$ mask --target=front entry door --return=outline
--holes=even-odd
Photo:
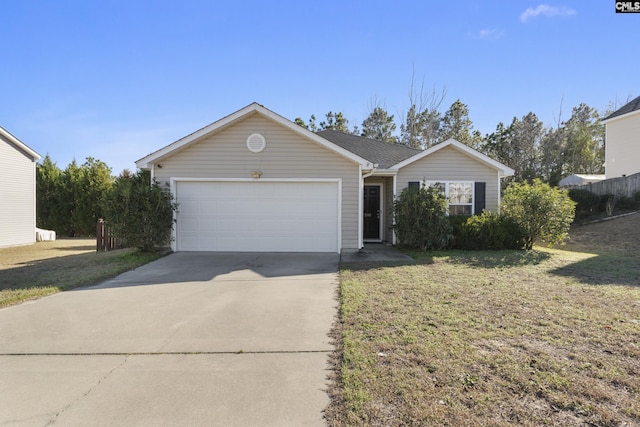
[[[364,205],[363,210],[364,214],[363,223],[363,238],[366,240],[380,240],[380,191],[381,187],[372,185],[370,186],[364,185],[364,199],[363,201]]]

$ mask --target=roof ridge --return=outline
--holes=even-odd
[[[408,149],[413,150],[417,152],[423,151],[422,149],[418,149],[401,143],[395,143],[367,137],[360,135],[340,131],[333,129],[323,129],[314,133],[319,134],[323,132],[334,132],[343,135],[363,140],[376,142],[377,143],[387,144],[394,147],[402,147]]]

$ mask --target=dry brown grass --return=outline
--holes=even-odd
[[[640,425],[640,257],[634,249],[640,224],[640,215],[573,229],[571,243],[559,250],[539,248],[530,252],[447,252],[424,254],[416,263],[396,264],[344,265],[341,274],[341,319],[336,330],[340,340],[333,400],[327,412],[329,425],[402,425],[505,426],[510,425],[605,426]]]
[[[12,268],[28,265],[33,265],[40,261],[53,258],[57,258],[71,255],[84,254],[95,252],[96,248],[96,239],[74,238],[60,239],[53,241],[36,242],[35,244],[8,248],[0,248],[0,270],[6,270]]]
[[[90,285],[109,278],[158,258],[161,254],[143,254],[131,249],[125,249],[103,253],[97,253],[95,239],[60,239],[55,241],[38,242],[32,245],[0,249],[0,307],[19,303],[26,300],[40,297],[74,287]]]

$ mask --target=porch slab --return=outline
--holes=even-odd
[[[340,262],[347,263],[374,262],[388,262],[413,261],[413,258],[401,252],[396,248],[390,245],[383,243],[366,243],[362,249],[350,252],[343,252],[341,255]]]

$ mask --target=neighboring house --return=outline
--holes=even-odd
[[[496,211],[499,207],[501,178],[512,175],[513,170],[454,140],[449,140],[424,151],[329,130],[313,133],[258,104],[254,103],[137,161],[136,167],[151,171],[152,177],[172,192],[179,204],[174,233],[173,249],[177,251],[229,251],[330,252],[357,251],[367,241],[395,243],[392,213],[394,198],[409,186],[420,186],[423,182],[440,184],[449,196],[449,208],[451,213],[479,213],[483,209]]]
[[[23,245],[34,243],[36,239],[36,163],[41,156],[0,126],[0,247]]]
[[[558,187],[571,187],[584,185],[602,181],[606,179],[604,174],[574,174],[560,180]]]
[[[606,126],[605,151],[605,174],[607,179],[631,175],[640,172],[640,96],[628,103],[608,116],[602,121]]]

